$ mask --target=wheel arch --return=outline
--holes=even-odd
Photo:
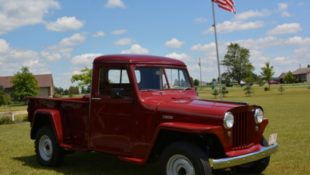
[[[220,142],[220,141],[214,132],[213,133],[214,126],[213,126],[209,128],[210,130],[206,129],[198,131],[196,127],[196,129],[187,129],[181,130],[180,128],[170,127],[160,127],[153,142],[153,147],[152,147],[148,156],[145,161],[151,161],[155,159],[156,160],[166,147],[173,143],[180,141],[189,142],[198,145],[208,156],[213,157],[219,157],[223,156],[224,153],[223,148]]]
[[[61,116],[58,110],[44,109],[39,109],[35,111],[31,129],[31,138],[34,139],[35,139],[37,131],[39,130],[39,128],[47,125],[51,127],[56,137],[59,144],[60,145],[64,144],[63,143],[63,130],[62,125]]]

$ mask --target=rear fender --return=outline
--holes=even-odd
[[[61,116],[58,110],[48,109],[39,109],[35,111],[33,120],[32,125],[31,133],[31,137],[34,138],[36,133],[35,133],[38,128],[41,127],[39,123],[40,120],[48,118],[49,123],[53,129],[56,137],[60,146],[63,146],[63,130],[62,125]]]

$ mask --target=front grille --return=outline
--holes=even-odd
[[[232,145],[232,149],[235,150],[245,149],[250,147],[254,144],[253,142],[255,135],[255,128],[254,113],[250,111],[246,111],[244,112],[240,112],[234,113],[235,120],[234,121],[234,125],[232,130],[233,136]]]

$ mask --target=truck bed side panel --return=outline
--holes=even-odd
[[[28,115],[31,123],[33,118],[34,112],[38,109],[52,109],[57,110],[60,112],[63,131],[64,139],[63,137],[64,144],[71,145],[73,149],[82,150],[86,150],[88,147],[89,122],[89,101],[82,99],[55,99],[33,98],[29,98],[28,110],[29,114]]]

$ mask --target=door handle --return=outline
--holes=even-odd
[[[92,100],[96,100],[97,101],[101,100],[101,98],[96,97],[92,97]]]

